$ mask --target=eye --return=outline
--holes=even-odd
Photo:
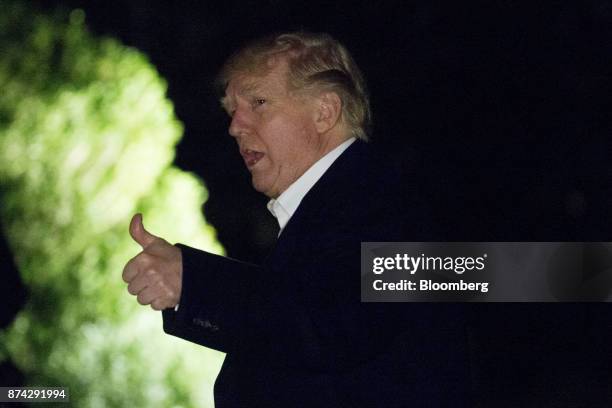
[[[254,98],[252,104],[254,108],[264,105],[267,101],[265,98]]]

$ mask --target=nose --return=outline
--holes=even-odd
[[[245,135],[250,127],[250,121],[248,117],[242,109],[236,109],[232,117],[231,122],[229,128],[229,134],[235,138],[238,138]]]

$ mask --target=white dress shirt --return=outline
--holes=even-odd
[[[303,198],[334,162],[355,140],[355,138],[350,138],[335,148],[320,159],[314,164],[301,176],[293,183],[278,197],[269,201],[267,205],[268,209],[277,220],[280,228],[279,236],[297,209]]]

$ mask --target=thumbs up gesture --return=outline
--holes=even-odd
[[[165,240],[150,233],[143,226],[141,214],[135,214],[131,220],[129,230],[131,236],[142,248],[142,252],[130,260],[124,268],[122,278],[128,285],[128,293],[137,296],[138,302],[142,305],[150,305],[155,310],[161,310],[176,306],[180,300],[182,281],[182,257],[180,249],[170,244]]]

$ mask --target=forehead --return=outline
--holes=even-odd
[[[220,99],[224,106],[233,101],[235,97],[266,96],[284,94],[288,93],[287,80],[287,66],[283,63],[277,63],[265,72],[261,73],[238,73],[230,77],[225,91],[225,95]]]

